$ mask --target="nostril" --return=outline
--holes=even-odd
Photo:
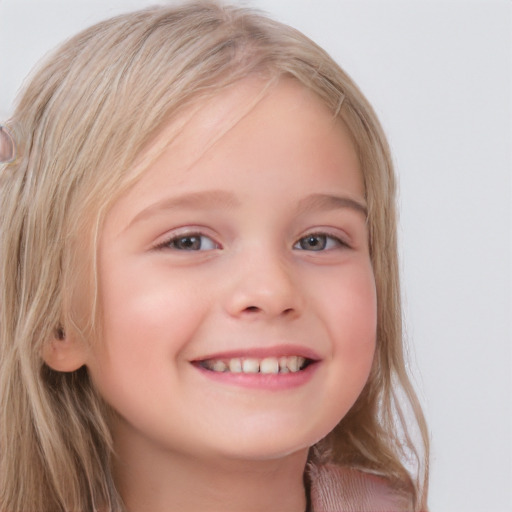
[[[258,313],[264,311],[263,309],[257,306],[249,306],[244,309],[245,312],[250,313]],[[294,308],[287,308],[282,311],[283,316],[284,315],[289,315],[293,313],[294,312]]]

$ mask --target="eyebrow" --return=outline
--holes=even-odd
[[[301,213],[306,213],[312,211],[325,211],[346,208],[362,213],[366,218],[368,213],[367,207],[365,202],[346,196],[340,196],[328,194],[312,194],[299,201],[297,211]]]
[[[146,219],[158,213],[170,210],[183,208],[188,209],[202,209],[207,210],[221,206],[230,208],[234,208],[240,205],[240,201],[232,194],[226,191],[218,190],[189,193],[174,197],[166,198],[153,204],[139,212],[130,222],[129,226]]]
[[[190,209],[198,209],[207,210],[221,206],[233,209],[241,205],[241,201],[235,197],[232,193],[221,190],[211,190],[213,191],[197,192],[184,194],[176,197],[166,198],[153,204],[139,212],[130,222],[129,226],[151,217],[156,214],[170,210],[183,208]],[[364,202],[345,196],[341,196],[326,194],[316,193],[308,196],[300,200],[297,206],[297,214],[302,214],[314,211],[324,211],[348,208],[361,213],[366,217],[367,215],[367,208]]]

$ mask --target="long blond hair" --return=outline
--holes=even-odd
[[[349,128],[358,152],[365,184],[371,254],[378,296],[377,350],[369,381],[353,408],[332,432],[311,453],[311,458],[328,458],[334,462],[384,476],[391,484],[410,493],[417,510],[425,506],[428,469],[428,434],[421,409],[406,372],[403,349],[396,235],[395,182],[388,144],[373,110],[352,80],[321,48],[297,31],[253,11],[206,1],[166,7],[155,7],[113,18],[85,30],[61,46],[32,76],[7,124],[18,145],[16,161],[0,166],[0,510],[8,512],[92,511],[101,508],[114,512],[124,510],[111,475],[112,442],[108,426],[108,409],[93,387],[85,367],[70,373],[55,372],[45,365],[40,355],[43,345],[64,330],[76,329],[86,339],[96,334],[96,241],[106,210],[134,178],[134,161],[162,126],[190,106],[247,76],[257,75],[271,82],[281,76],[290,76],[312,89]],[[85,285],[91,312],[86,322],[75,318],[69,304]],[[77,261],[86,259],[86,268],[77,268]],[[419,432],[419,445],[412,438]]]

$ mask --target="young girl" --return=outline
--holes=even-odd
[[[245,9],[199,1],[178,7],[156,7],[110,19],[82,32],[58,49],[31,79],[0,134],[1,140],[1,339],[0,510],[4,512],[109,511],[417,511],[426,509],[428,440],[423,415],[405,370],[402,346],[393,171],[388,147],[373,110],[349,77],[320,48],[297,31]]]

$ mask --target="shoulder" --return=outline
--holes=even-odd
[[[383,478],[354,469],[328,464],[310,466],[309,473],[311,484],[310,492],[312,508],[312,512],[410,512],[414,509],[410,496],[391,487],[389,483]]]

